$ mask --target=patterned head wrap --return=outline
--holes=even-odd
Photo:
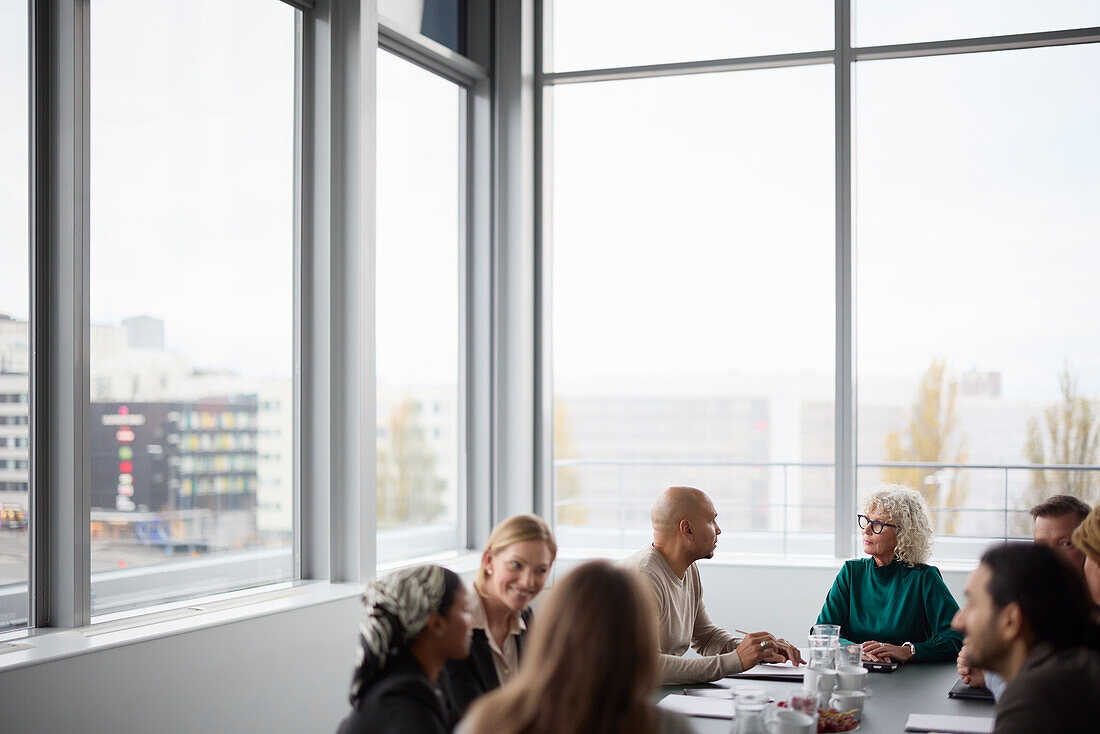
[[[446,588],[444,569],[436,565],[422,565],[399,570],[369,584],[363,597],[364,615],[359,628],[360,640],[356,670],[351,686],[350,697],[353,706],[379,675],[394,652],[410,643],[423,629],[431,612],[439,610]]]

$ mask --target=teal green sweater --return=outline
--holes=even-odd
[[[873,640],[898,645],[907,641],[915,644],[914,662],[954,660],[962,644],[962,635],[950,629],[951,620],[959,608],[936,567],[923,564],[910,567],[897,560],[886,566],[876,567],[872,557],[846,561],[827,596],[816,623],[840,624],[842,643]]]

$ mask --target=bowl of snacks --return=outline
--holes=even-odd
[[[819,734],[826,732],[847,732],[859,729],[858,708],[847,712],[841,712],[833,708],[819,709],[818,725],[817,730]]]
[[[858,708],[847,712],[841,712],[833,708],[822,709],[818,708],[817,729],[818,734],[840,732],[851,732],[859,729],[860,723],[857,718]],[[777,701],[776,706],[787,709],[790,705],[785,701]]]

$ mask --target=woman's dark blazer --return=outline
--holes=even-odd
[[[440,677],[440,686],[448,700],[448,707],[456,716],[455,723],[465,714],[467,709],[476,698],[500,686],[500,681],[497,675],[485,629],[474,629],[472,635],[470,656],[464,660],[454,660],[448,661]],[[522,660],[523,643],[527,630],[520,632],[516,639],[517,655]],[[533,615],[532,609],[528,608],[521,613],[521,617],[525,624],[529,626]]]
[[[447,709],[446,703],[439,689],[434,686],[416,660],[406,652],[388,664],[382,676],[369,687],[351,713],[340,725],[337,734],[448,734],[453,729],[454,717]]]

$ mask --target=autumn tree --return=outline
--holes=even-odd
[[[436,475],[436,456],[425,438],[425,430],[420,420],[420,404],[412,399],[406,399],[393,408],[385,424],[387,436],[378,443],[377,466],[377,509],[379,526],[386,527],[408,524],[422,524],[439,520],[445,508],[442,500],[446,487],[446,481]]]
[[[582,493],[580,476],[575,466],[564,465],[559,467],[555,465],[555,502],[564,501],[569,504],[563,504],[556,508],[556,522],[566,525],[583,526],[587,524],[587,510],[585,506],[575,501],[580,499]],[[567,407],[559,398],[554,398],[554,437],[553,450],[555,462],[562,459],[575,458],[577,454],[572,424]]]
[[[1038,419],[1033,417],[1028,421],[1028,436],[1024,452],[1032,464],[1080,465],[1096,465],[1100,440],[1100,425],[1092,401],[1080,394],[1076,379],[1067,363],[1059,377],[1061,401],[1046,408],[1042,429]],[[1056,494],[1070,495],[1088,501],[1094,501],[1100,482],[1097,472],[1078,470],[1039,470],[1031,472],[1032,480],[1028,495],[1028,507]]]
[[[907,463],[922,462],[955,464],[964,462],[969,458],[966,438],[959,435],[956,405],[959,381],[947,378],[946,361],[941,358],[933,360],[923,375],[907,426],[903,431],[895,431],[888,434],[885,441],[886,458],[888,462]],[[967,477],[955,474],[954,470],[919,467],[886,467],[882,478],[888,482],[902,484],[917,490],[924,496],[930,507],[955,508],[964,505],[968,491]],[[939,532],[950,534],[955,532],[957,525],[957,512],[934,512]]]

